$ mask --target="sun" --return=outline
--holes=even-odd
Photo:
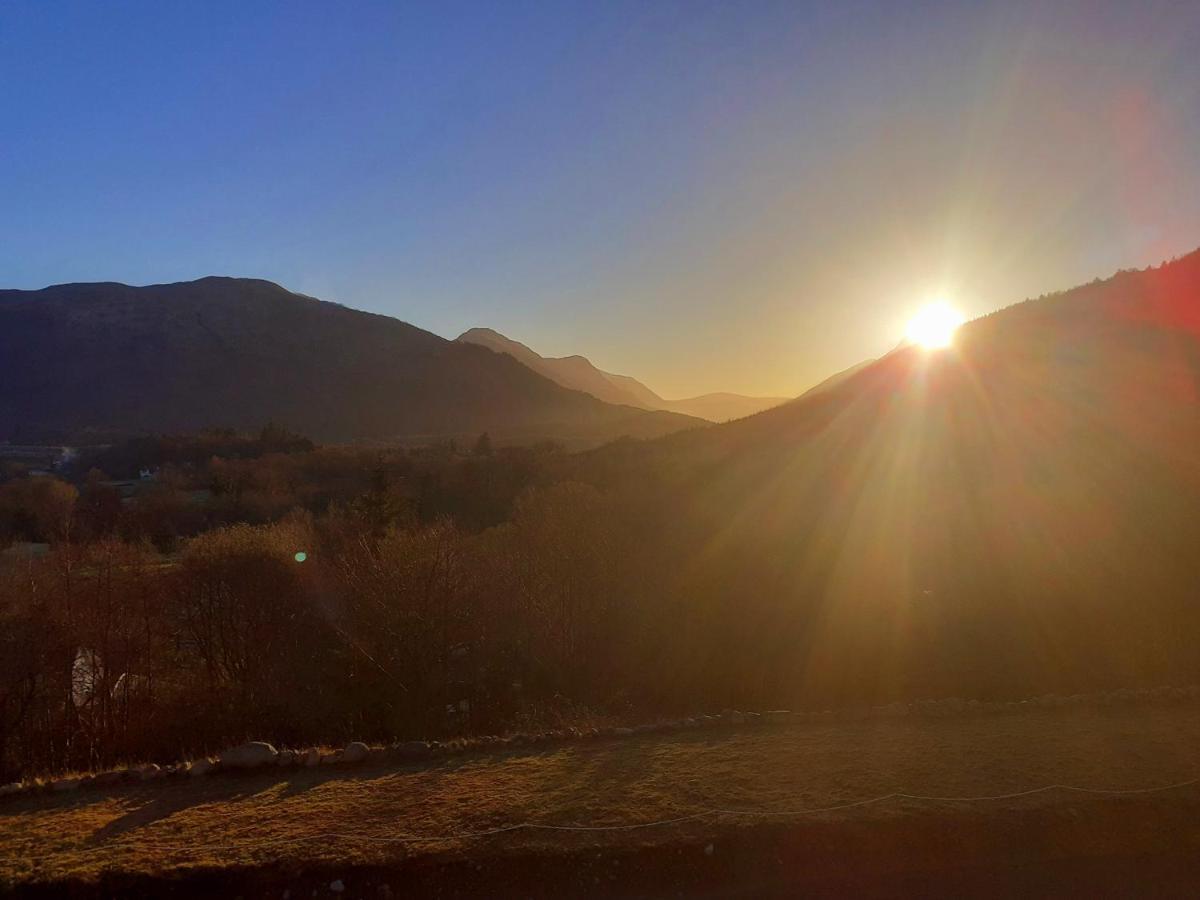
[[[941,349],[950,346],[953,342],[955,332],[965,320],[964,316],[949,304],[943,301],[936,301],[923,306],[910,320],[906,330],[907,340],[927,350]]]

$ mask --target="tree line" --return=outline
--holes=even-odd
[[[291,452],[192,461],[123,502],[106,476],[92,467],[75,483],[48,476],[15,478],[0,486],[0,525],[10,545],[0,565],[0,777],[111,765],[122,760],[180,758],[254,736],[292,745],[356,738],[377,740],[502,730],[536,718],[628,704],[629,688],[617,672],[624,655],[604,649],[625,644],[640,587],[627,564],[639,550],[613,499],[587,485],[543,477],[558,455],[553,449],[494,450],[482,439],[464,453],[448,447],[380,453],[298,447]],[[184,501],[201,484],[208,487],[203,499]],[[169,490],[186,517],[161,500]]]
[[[809,444],[782,442],[751,453],[728,454],[707,444],[624,442],[591,454],[567,455],[552,446],[505,449],[485,440],[410,449],[310,447],[301,441],[207,436],[150,440],[84,455],[60,477],[12,473],[0,486],[0,778],[202,754],[252,737],[294,747],[337,741],[444,737],[566,724],[587,717],[645,718],[738,708],[820,708],[953,696],[980,700],[1197,681],[1200,663],[1191,638],[1199,624],[1194,496],[1131,455],[1124,463],[1130,477],[1100,495],[1068,446],[1037,490],[997,492],[985,473],[1012,469],[1014,484],[1027,484],[1027,458],[991,452],[891,456],[867,440],[826,458]],[[99,467],[121,459],[136,478],[115,478]]]

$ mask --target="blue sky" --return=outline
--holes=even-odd
[[[718,390],[789,394],[897,342],[907,316],[927,297],[944,293],[971,315],[1129,266],[1149,264],[1200,244],[1200,6],[1186,3],[931,4],[785,3],[6,3],[0,9],[0,286],[30,288],[67,281],[115,280],[138,284],[224,274],[266,277],[295,290],[394,315],[449,337],[475,324],[495,327],[547,354],[584,353],[606,368],[636,375],[668,397]]]

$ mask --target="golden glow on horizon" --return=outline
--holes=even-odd
[[[906,330],[907,340],[927,350],[941,349],[951,345],[956,331],[966,318],[946,301],[936,301],[923,306],[910,320]]]

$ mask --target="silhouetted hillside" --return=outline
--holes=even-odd
[[[1200,682],[1200,413],[1200,254],[1159,269],[1131,274],[1008,309],[964,327],[954,349],[935,353],[904,346],[794,402],[733,423],[567,455],[548,448],[403,449],[313,448],[277,425],[251,441],[213,432],[196,439],[144,439],[77,458],[75,484],[10,468],[0,491],[0,548],[0,649],[11,695],[30,698],[9,708],[0,771],[57,771],[125,759],[208,752],[251,733],[305,745],[358,736],[381,740],[425,734],[494,733],[531,714],[559,716],[573,709],[671,714],[693,709],[821,709],[933,698],[992,700]],[[343,376],[298,351],[288,315],[360,316],[260,286],[283,310],[266,322],[226,310],[226,318],[255,322],[247,336],[332,380]],[[370,365],[314,409],[341,416],[386,368],[361,330],[324,327],[299,334],[358,340],[359,357],[342,351],[339,366]],[[142,306],[71,301],[55,322],[78,310],[91,334],[114,335],[116,313],[127,332],[145,334]],[[152,359],[166,373],[197,307],[166,301],[153,307],[156,331],[174,342]],[[511,382],[578,399],[508,358],[461,345],[455,349],[517,373]],[[72,705],[80,647],[95,651],[99,703]],[[231,405],[234,384],[287,367],[247,368],[251,347],[227,356],[239,382],[217,373]],[[100,357],[89,391],[111,410],[110,381],[122,343]],[[80,386],[89,347],[79,340],[52,355]],[[154,691],[119,694],[119,674],[158,673]],[[160,476],[134,482],[109,480],[157,466]],[[444,351],[447,344],[417,331],[413,339]],[[367,316],[378,332],[408,327]],[[165,402],[150,384],[139,396]],[[6,354],[22,346],[4,333]]]
[[[928,354],[915,347],[901,349],[809,396],[741,421],[640,446],[617,445],[580,460],[581,475],[614,489],[633,484],[649,508],[660,510],[670,563],[663,587],[716,642],[686,650],[735,683],[777,698],[779,690],[833,700],[957,694],[967,696],[1196,679],[1200,674],[1200,552],[1200,253],[1155,269],[1131,273],[1012,307],[963,326],[952,350]],[[663,671],[685,671],[688,663],[666,659]]]
[[[582,356],[547,358],[541,356],[527,346],[488,328],[472,328],[458,337],[455,342],[486,347],[500,354],[506,354],[516,359],[526,366],[565,387],[586,392],[607,402],[647,409],[660,408],[642,400],[635,393],[615,384],[603,373]]]
[[[715,422],[722,422],[751,415],[785,402],[787,398],[773,397],[752,397],[724,392],[711,393],[681,400],[666,400],[638,380],[629,376],[610,373],[598,369],[586,358],[578,355],[559,358],[544,358],[527,346],[488,328],[471,328],[458,337],[457,341],[485,346],[499,353],[506,353],[532,369],[568,388],[585,391],[608,402],[655,410],[666,410]]]
[[[462,343],[451,342],[400,321],[297,295],[267,281],[211,277],[184,283],[136,287],[112,283],[58,285],[38,291],[0,291],[0,439],[71,433],[90,428],[106,431],[180,431],[208,426],[257,427],[272,419],[324,440],[370,438],[393,439],[491,432],[495,437],[522,438],[549,437],[593,443],[623,435],[655,436],[699,423],[681,416],[608,405],[582,393],[569,391],[505,357]]]

